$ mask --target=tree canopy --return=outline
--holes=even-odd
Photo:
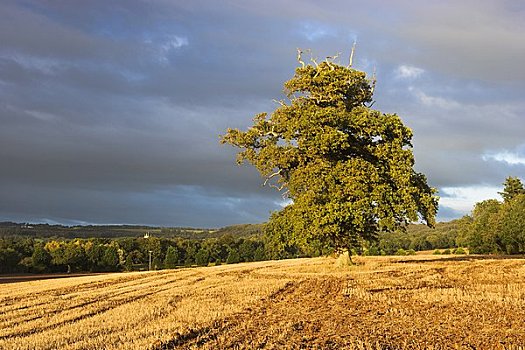
[[[503,197],[503,198],[505,202],[507,202],[511,200],[516,197],[516,196],[521,194],[525,194],[525,189],[520,179],[516,177],[508,176],[510,177],[507,177],[504,183],[503,182],[504,187],[503,191],[498,193]]]
[[[465,224],[460,231],[459,238],[459,243],[468,246],[471,253],[494,253],[521,254],[525,253],[525,220],[522,219],[525,215],[525,192],[523,184],[519,178],[515,177],[508,177],[503,184],[504,188],[500,194],[505,201],[501,202],[495,199],[491,199],[476,203],[471,216],[467,216],[463,218]]]
[[[295,75],[283,85],[287,101],[278,101],[279,105],[270,115],[262,113],[255,116],[253,125],[247,130],[229,129],[220,141],[241,148],[237,159],[238,163],[248,162],[256,167],[269,185],[278,189],[291,203],[281,211],[273,214],[266,228],[267,233],[305,242],[321,242],[337,249],[348,249],[359,247],[363,241],[375,239],[378,232],[395,230],[409,222],[421,220],[431,226],[435,223],[437,207],[436,191],[427,184],[426,176],[413,170],[415,163],[411,145],[412,132],[396,114],[386,114],[371,108],[374,84],[365,73],[327,60],[321,63],[303,64],[295,70]]]

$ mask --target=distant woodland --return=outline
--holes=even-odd
[[[235,225],[219,229],[167,228],[139,226],[68,226],[40,224],[36,225],[0,222],[0,273],[25,273],[74,272],[87,271],[92,272],[148,270],[151,252],[151,269],[174,268],[184,266],[203,266],[230,263],[328,255],[333,253],[333,249],[317,245],[302,246],[295,244],[283,244],[266,237],[263,233],[264,224]],[[362,250],[353,253],[368,255],[414,254],[416,251],[441,249],[453,251],[457,247],[458,229],[458,221],[437,224],[436,230],[423,225],[409,225],[405,232],[380,233],[377,243],[365,245]]]

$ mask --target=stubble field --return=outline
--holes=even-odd
[[[460,257],[413,256],[409,257],[376,257],[358,258],[356,266],[338,267],[332,258],[301,259],[150,272],[113,274],[13,283],[0,285],[0,349],[291,349],[525,349],[525,261],[520,259],[495,259],[471,256]]]

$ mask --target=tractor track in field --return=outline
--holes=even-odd
[[[90,299],[98,299],[101,297],[111,296],[113,292],[104,292],[106,288],[117,289],[139,287],[149,282],[154,282],[159,280],[159,275],[154,276],[150,275],[142,276],[120,277],[113,280],[98,282],[91,282],[80,284],[76,286],[62,288],[58,288],[38,293],[30,293],[11,298],[7,301],[0,303],[0,307],[3,313],[16,312],[21,310],[25,310],[29,311],[33,308],[48,304],[48,300],[42,301],[43,298],[55,297],[74,302],[76,298],[80,298],[84,294],[88,295]],[[20,300],[24,300],[24,305],[10,308],[11,305],[16,305]],[[93,294],[93,290],[100,290],[104,291],[98,295]],[[199,274],[193,274],[188,277],[193,277]]]
[[[446,344],[457,344],[466,349],[519,349],[525,340],[518,335],[495,336],[496,330],[481,335],[476,331],[476,337],[470,337],[473,327],[486,327],[481,317],[472,318],[468,307],[445,319],[440,319],[441,315],[446,313],[447,305],[437,303],[430,305],[424,302],[415,302],[407,308],[407,299],[399,298],[386,303],[374,304],[360,298],[354,298],[345,291],[353,282],[346,278],[308,278],[297,281],[289,282],[277,292],[262,300],[258,304],[239,313],[205,327],[190,330],[183,334],[179,334],[170,341],[155,346],[154,350],[183,349],[365,349],[385,350],[418,349],[450,349]],[[429,288],[422,285],[414,288],[398,289],[394,293],[412,293],[417,289]],[[502,314],[506,311],[487,308],[485,311],[487,319],[497,313]],[[387,297],[392,294],[392,290],[373,290],[374,294],[383,293]]]
[[[220,321],[215,322],[213,325],[196,329],[191,329],[188,333],[180,334],[175,338],[167,342],[157,345],[153,350],[164,350],[186,348],[198,348],[207,345],[213,344],[221,334],[229,333],[239,326],[240,320],[253,316],[254,312],[258,313],[266,304],[271,303],[279,296],[292,293],[298,284],[298,282],[287,282],[284,286],[262,300],[260,301],[263,305],[248,309]]]
[[[205,277],[197,277],[191,281],[187,281],[182,282],[176,279],[166,281],[161,279],[160,282],[152,286],[153,290],[149,289],[137,294],[137,288],[124,291],[112,291],[108,293],[102,293],[98,295],[94,295],[88,300],[65,307],[47,311],[45,315],[46,318],[63,313],[67,315],[70,311],[77,310],[81,310],[84,308],[95,305],[94,309],[83,310],[80,314],[70,318],[38,327],[32,327],[26,331],[18,331],[15,333],[0,334],[0,340],[15,337],[24,337],[51,329],[56,328],[82,320],[108,311],[125,304],[134,302],[167,291],[172,290],[174,284],[184,283],[184,285],[190,285],[202,281]],[[44,318],[41,316],[31,316],[28,318],[17,319],[7,325],[10,327],[24,323],[38,320]],[[144,283],[139,283],[129,286],[125,286],[128,288],[142,285]],[[113,287],[118,287],[119,283],[110,285]]]

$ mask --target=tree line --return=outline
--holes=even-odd
[[[471,253],[519,254],[525,254],[525,189],[521,180],[516,177],[508,177],[504,183],[504,189],[500,194],[504,200],[502,201],[491,199],[476,203],[471,215],[464,216],[459,223],[460,231],[459,229],[458,244],[468,247]]]
[[[453,220],[449,222],[438,223],[434,229],[424,225],[413,224],[409,225],[405,232],[400,230],[392,232],[380,232],[377,241],[368,242],[364,245],[363,254],[368,255],[403,255],[418,251],[441,250],[459,248],[457,238],[459,234],[460,224],[460,220]]]
[[[140,237],[88,238],[31,237],[11,235],[0,236],[0,273],[38,273],[61,272],[101,272],[145,270],[149,268],[149,255],[151,250],[152,264],[153,269],[173,268],[185,266],[204,266],[231,263],[328,255],[334,252],[333,248],[317,242],[301,245],[275,237],[262,235],[263,225],[238,225],[224,228],[218,231],[216,237],[203,239],[169,238],[151,236],[147,238]],[[381,255],[407,254],[412,251],[453,248],[457,246],[457,240],[461,219],[450,222],[437,224],[435,229],[431,229],[424,225],[409,225],[406,232],[399,231],[388,233],[380,233],[377,241],[365,244],[362,249],[353,251],[357,254]]]
[[[178,238],[172,239],[154,237],[138,238],[133,237],[112,239],[105,238],[77,239],[41,239],[16,236],[0,238],[0,273],[12,273],[31,272],[35,273],[54,272],[78,272],[82,271],[99,272],[144,270],[149,268],[150,253],[152,269],[174,268],[182,266],[202,266],[277,259],[319,256],[330,252],[308,247],[289,246],[283,249],[260,237],[248,238],[236,238],[231,235],[226,235],[218,238],[195,240]]]

